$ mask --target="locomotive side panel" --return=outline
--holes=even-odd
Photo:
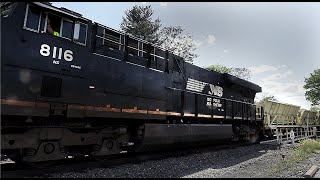
[[[46,33],[45,29],[48,16],[53,14],[61,18],[61,23],[65,25],[65,30],[61,27],[61,36],[65,35],[68,26],[65,20],[70,19],[74,22],[78,20],[50,10],[51,9],[41,9],[33,4],[19,3],[14,14],[10,18],[17,23],[13,27],[10,22],[2,22],[4,26],[8,25],[8,29],[2,32],[3,42],[9,42],[3,47],[2,56],[3,56],[2,67],[4,71],[8,72],[3,84],[2,93],[2,99],[7,100],[25,101],[29,103],[31,109],[35,107],[34,114],[26,113],[23,115],[48,115],[48,113],[43,113],[37,112],[37,107],[35,102],[48,101],[54,101],[64,103],[85,103],[83,98],[87,94],[88,84],[84,78],[86,77],[85,71],[88,58],[90,40],[86,40],[86,44],[80,45],[69,39],[54,36]],[[86,36],[90,36],[90,24],[89,20],[86,26],[88,30]],[[15,114],[4,108],[3,114]],[[42,104],[43,108],[48,108],[49,104]],[[38,23],[38,27],[32,26]],[[27,107],[19,106],[22,109]]]

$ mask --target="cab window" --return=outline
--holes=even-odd
[[[56,36],[60,37],[61,23],[61,18],[57,16],[50,14],[48,14],[47,17],[47,24],[46,33],[51,34],[55,36]]]
[[[72,39],[73,27],[73,22],[70,20],[63,19],[62,22],[62,26],[61,30],[62,28],[61,36],[66,38],[70,40]]]
[[[74,41],[84,45],[86,44],[87,32],[87,25],[79,22],[76,22],[74,28],[74,38],[73,36]]]
[[[40,7],[35,6],[31,4],[28,4],[26,10],[24,25],[24,29],[39,33],[41,28],[41,33],[44,33],[70,40],[77,44],[86,45],[87,33],[87,28],[88,30],[87,24],[76,21],[70,17],[63,17],[63,14],[59,15],[54,12],[47,12],[46,9],[41,10]]]
[[[70,20],[62,17],[51,14],[48,14],[47,19],[47,24],[46,33],[59,37],[62,37],[70,40],[72,39],[73,27],[73,21]]]
[[[29,5],[28,4],[26,14],[26,18],[24,23],[24,27],[29,30],[37,32],[39,32],[40,22],[41,14],[41,10],[35,6]]]

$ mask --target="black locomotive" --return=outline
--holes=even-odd
[[[229,140],[256,140],[263,127],[263,118],[257,118],[254,100],[256,93],[261,91],[261,87],[245,80],[229,75],[207,70],[188,63],[171,52],[126,34],[91,21],[68,9],[55,7],[47,3],[29,2],[1,3],[1,153],[10,156],[14,161],[35,162],[62,159],[68,156],[79,156],[90,155],[96,157],[120,153],[126,151],[148,151],[156,148],[206,144]]]

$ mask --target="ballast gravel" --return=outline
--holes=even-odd
[[[112,167],[87,169],[80,171],[63,172],[57,173],[47,174],[47,177],[58,178],[220,178],[229,178],[233,177],[238,178],[251,177],[249,178],[270,177],[284,177],[303,178],[303,174],[314,164],[320,163],[320,153],[311,155],[308,159],[294,165],[288,167],[283,171],[275,173],[274,171],[285,159],[289,157],[291,152],[298,145],[283,145],[279,148],[272,145],[265,145],[255,144],[257,145],[239,147],[232,149],[227,149],[209,152],[202,152],[195,154],[191,154],[184,156],[174,157],[158,160],[151,160],[139,163],[128,164]]]

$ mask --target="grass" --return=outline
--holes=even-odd
[[[320,150],[320,140],[316,140],[308,139],[307,140],[303,140],[300,144],[300,145],[297,149],[291,150],[291,155],[288,157],[283,161],[276,166],[276,169],[273,169],[270,173],[270,175],[274,175],[273,176],[282,172],[292,165],[302,161],[309,157],[312,154]]]

